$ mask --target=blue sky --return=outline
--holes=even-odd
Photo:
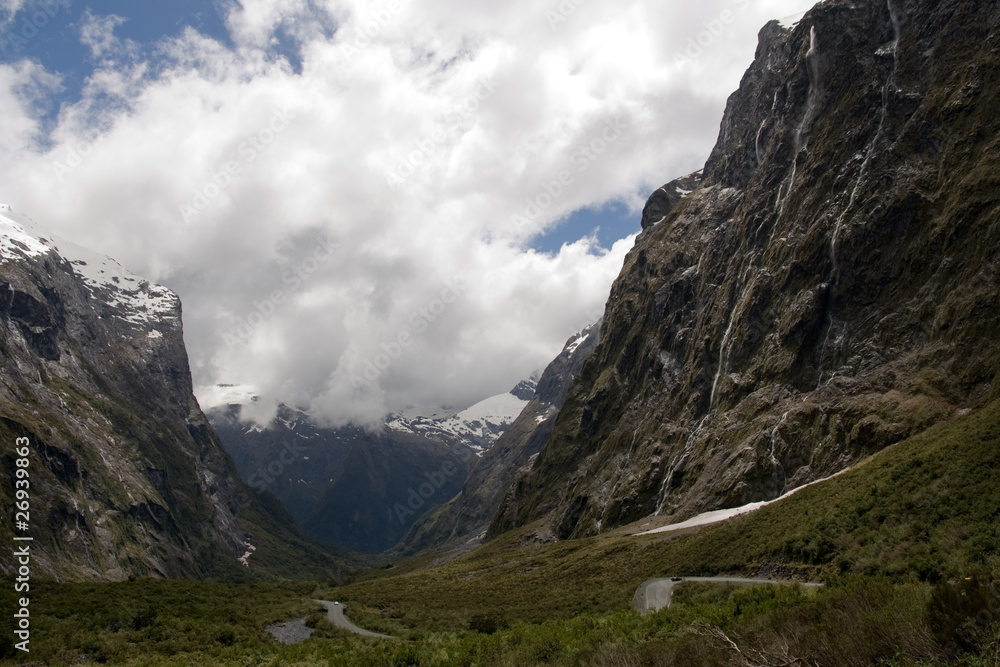
[[[641,229],[639,213],[631,211],[627,205],[619,202],[612,202],[600,207],[579,209],[555,225],[551,230],[532,239],[530,246],[538,252],[557,253],[564,244],[571,244],[584,237],[596,236],[599,247],[608,250],[618,241],[638,233]]]
[[[81,40],[81,30],[88,16],[118,16],[125,20],[114,29],[120,40],[130,40],[136,44],[142,57],[155,61],[155,46],[161,39],[179,35],[187,26],[223,42],[228,42],[228,32],[214,2],[202,0],[102,0],[87,2],[76,0],[41,0],[27,3],[12,15],[9,10],[0,10],[6,19],[0,38],[0,62],[13,62],[27,58],[41,63],[48,72],[59,74],[63,86],[51,96],[42,108],[50,121],[57,113],[62,103],[78,101],[85,79],[93,74],[96,63],[90,49]]]
[[[165,36],[176,36],[186,27],[191,27],[203,33],[224,41],[228,40],[228,33],[214,3],[201,0],[102,0],[87,2],[60,0],[45,0],[24,5],[12,16],[7,12],[7,21],[2,34],[6,48],[2,52],[2,60],[9,61],[25,57],[38,60],[50,70],[61,72],[79,84],[84,76],[92,72],[94,63],[89,51],[80,41],[83,18],[87,13],[97,16],[116,15],[126,20],[115,31],[120,38],[132,40],[141,45],[151,46]],[[25,36],[31,34],[35,28],[37,35],[23,41]]]

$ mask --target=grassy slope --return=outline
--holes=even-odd
[[[848,573],[885,575],[897,581],[935,581],[973,571],[1000,571],[995,545],[1000,544],[1000,492],[994,474],[1000,467],[1000,400],[981,410],[891,447],[836,478],[801,490],[786,500],[728,522],[685,535],[629,537],[622,531],[598,537],[543,545],[522,545],[524,531],[508,535],[440,568],[397,575],[392,571],[376,573],[369,579],[332,591],[328,595],[364,604],[373,610],[367,620],[388,631],[417,626],[456,630],[476,613],[497,613],[532,621],[625,609],[637,585],[651,576],[786,572],[813,579]]]
[[[397,665],[670,664],[707,665],[741,664],[725,638],[733,638],[743,650],[761,652],[760,664],[779,664],[789,656],[812,656],[814,665],[875,664],[895,665],[944,664],[945,654],[925,611],[935,589],[925,581],[977,572],[996,581],[1000,566],[995,549],[1000,494],[992,480],[1000,450],[1000,402],[883,451],[851,471],[742,518],[687,534],[633,537],[621,533],[546,545],[522,545],[523,533],[509,535],[438,569],[406,571],[411,562],[338,589],[302,584],[240,586],[184,582],[138,582],[96,585],[41,585],[33,594],[33,659],[50,664],[70,664],[82,653],[117,664]],[[813,594],[795,588],[699,589],[679,593],[677,606],[645,617],[626,608],[636,585],[654,575],[779,571],[827,579],[832,585]],[[382,642],[348,636],[320,622],[318,635],[299,647],[279,647],[262,630],[271,621],[299,617],[315,611],[311,596],[346,601],[352,621],[401,636],[404,641]],[[991,654],[1000,651],[995,624],[981,644]],[[953,664],[996,665],[997,655]],[[480,627],[498,626],[494,634],[469,631],[471,619]],[[0,592],[6,609],[12,592]]]

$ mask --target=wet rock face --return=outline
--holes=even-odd
[[[30,467],[32,571],[35,576],[65,580],[120,580],[132,576],[179,577],[223,576],[235,569],[248,533],[264,538],[274,521],[242,483],[195,400],[182,333],[180,303],[175,294],[135,278],[131,302],[112,280],[106,286],[85,281],[74,263],[59,255],[55,247],[28,252],[8,239],[20,232],[7,225],[0,260],[0,452],[0,498],[11,507],[14,464],[11,453],[16,438],[27,438],[31,445]],[[0,571],[11,573],[14,567],[9,553],[0,556]],[[149,310],[136,309],[138,303],[150,304]],[[10,522],[3,529],[10,540]]]
[[[674,180],[660,188],[651,195],[646,204],[642,213],[641,226],[643,230],[663,222],[676,205],[685,197],[700,186],[702,179],[701,171],[688,176]]]
[[[601,342],[570,391],[550,439],[510,501],[519,508],[512,527],[547,516],[559,538],[591,534],[656,513],[682,519],[701,511],[769,499],[796,486],[839,471],[859,459],[997,396],[1000,248],[1000,126],[995,111],[1000,100],[1000,11],[996,3],[831,0],[816,7],[791,31],[772,21],[761,31],[757,57],[727,106],[718,141],[693,192],[671,202],[661,190],[650,199],[641,234],[611,292]]]
[[[417,522],[404,538],[400,548],[405,554],[429,547],[459,547],[470,542],[476,543],[508,528],[517,515],[516,494],[514,490],[528,471],[526,467],[541,449],[552,431],[557,415],[576,376],[599,342],[601,322],[598,322],[567,340],[563,350],[542,373],[536,387],[531,388],[530,401],[507,431],[472,466],[460,492],[447,506]]]

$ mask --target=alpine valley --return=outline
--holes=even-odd
[[[1000,3],[976,0],[825,0],[796,20],[768,22],[760,31],[755,58],[727,104],[718,139],[702,170],[671,180],[648,198],[638,234],[598,322],[571,337],[548,367],[508,391],[465,408],[390,415],[377,426],[325,428],[302,409],[283,404],[268,425],[247,419],[254,388],[222,385],[195,399],[182,336],[180,302],[172,292],[131,275],[113,261],[52,237],[9,206],[0,212],[0,440],[30,439],[36,651],[31,658],[52,664],[94,661],[122,664],[463,665],[909,666],[1000,665],[1000,208]],[[14,457],[4,448],[0,498],[12,507]],[[10,577],[18,569],[9,551],[0,550],[0,569]],[[305,634],[296,645],[275,642],[275,637],[296,628]]]

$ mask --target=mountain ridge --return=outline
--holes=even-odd
[[[788,490],[839,471],[861,458],[997,396],[997,315],[991,307],[999,288],[996,122],[990,110],[997,102],[997,14],[980,15],[967,5],[929,7],[918,3],[827,0],[809,11],[792,29],[774,21],[762,28],[755,60],[727,105],[717,142],[695,189],[681,197],[676,183],[651,197],[640,235],[611,291],[600,344],[575,382],[549,439],[514,499],[519,509],[509,528],[545,518],[559,539],[589,535],[654,514],[680,520],[708,510],[773,499]],[[950,42],[956,32],[977,37]]]
[[[287,523],[287,514],[242,484],[194,397],[183,336],[180,300],[169,290],[132,275],[113,260],[42,232],[33,221],[6,206],[0,211],[0,432],[5,439],[28,438],[31,444],[31,535],[34,539],[33,573],[56,579],[122,580],[132,576],[179,577],[242,577],[334,568],[337,564]],[[9,501],[14,464],[7,452],[2,498]],[[0,558],[0,569],[9,573],[14,568],[8,554]],[[282,564],[286,558],[298,558],[297,564]],[[238,560],[250,550],[245,566]]]

